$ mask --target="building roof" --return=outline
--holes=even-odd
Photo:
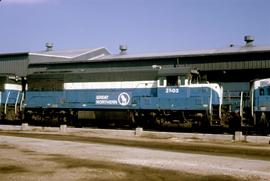
[[[102,57],[99,58],[93,61],[106,61],[129,60],[148,59],[152,59],[169,58],[194,57],[207,56],[224,55],[241,54],[248,53],[269,52],[270,52],[270,46],[243,46],[241,47],[231,47],[218,49],[202,50],[179,51],[160,53],[151,53],[139,54],[131,55],[127,54],[123,55],[120,54],[116,55],[109,55]]]
[[[101,48],[89,49],[83,49],[63,50],[59,50],[55,51],[53,50],[49,51],[37,52],[29,53],[30,57],[30,64],[38,64],[57,63],[75,62],[78,61],[88,61],[103,57],[104,56],[110,55],[109,51],[102,47]]]
[[[94,49],[79,49],[63,50],[54,50],[48,51],[36,52],[30,53],[30,55],[34,55],[50,57],[54,57],[70,59],[76,58],[86,54],[88,54],[100,49],[103,49],[101,48],[98,48]]]
[[[0,73],[3,74],[13,74],[19,76],[25,76],[26,74],[28,63],[28,57],[29,53],[27,52],[18,52],[14,53],[0,53]]]
[[[175,58],[196,57],[200,57],[228,55],[235,55],[251,53],[263,53],[270,52],[270,46],[235,46],[226,48],[203,50],[198,50],[180,51],[155,53],[133,54],[118,54],[114,55],[110,54],[106,48],[84,49],[67,50],[53,51],[46,51],[33,53],[29,53],[30,56],[29,61],[30,64],[51,64],[74,63],[81,63],[100,62],[121,61],[125,60],[129,61],[136,60],[145,60],[162,59]]]

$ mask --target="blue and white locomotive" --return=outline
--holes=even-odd
[[[253,118],[254,122],[254,125],[258,128],[260,133],[266,134],[270,133],[270,78],[266,78],[268,79],[262,79],[254,81],[251,87],[250,93],[251,109],[251,114]]]
[[[218,84],[212,83],[198,83],[196,80],[197,74],[189,68],[177,67],[168,67],[154,66],[149,68],[127,69],[112,69],[105,71],[82,69],[73,69],[62,71],[49,71],[34,73],[27,76],[28,85],[28,89],[26,93],[25,107],[26,117],[29,120],[55,120],[55,122],[71,122],[75,124],[81,120],[90,119],[96,120],[101,122],[105,120],[129,120],[133,124],[138,125],[176,123],[179,125],[191,126],[202,126],[221,125],[221,110],[223,93],[222,89]]]
[[[15,75],[1,74],[0,77],[0,119],[1,121],[8,120],[12,121],[20,119],[22,106],[23,102],[23,94],[22,90],[21,79]]]
[[[270,79],[263,79],[254,81],[251,85],[249,95],[244,96],[243,92],[239,92],[239,108],[235,109],[228,109],[231,103],[223,102],[223,88],[219,85],[215,83],[199,83],[197,79],[198,75],[196,71],[185,67],[163,67],[159,66],[135,68],[130,69],[126,68],[111,68],[99,69],[75,67],[71,66],[70,68],[65,70],[55,69],[32,73],[27,76],[27,86],[25,91],[22,91],[22,85],[16,76],[4,75],[0,76],[0,101],[1,119],[11,120],[18,119],[21,115],[22,103],[24,106],[24,117],[27,122],[35,124],[47,123],[81,125],[87,124],[93,121],[98,124],[102,125],[111,122],[115,123],[121,121],[127,124],[144,126],[167,125],[176,125],[179,127],[199,128],[200,129],[216,126],[228,128],[239,129],[244,127],[257,128],[257,133],[270,134]],[[25,101],[23,92],[26,94]]]

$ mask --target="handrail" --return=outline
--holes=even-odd
[[[16,115],[17,112],[17,106],[20,94],[20,93],[19,91],[16,98],[15,106],[15,110],[14,111]]]
[[[240,116],[242,120],[243,117],[243,91],[241,91],[240,94]]]
[[[20,103],[20,111],[22,111],[22,108],[23,106],[22,107],[23,103],[25,95],[23,91],[22,94],[22,95]]]
[[[9,90],[5,103],[4,114],[8,113],[7,112],[7,106],[10,94],[10,92]]]
[[[209,114],[212,115],[212,89],[210,89],[211,90],[210,93],[209,108]]]
[[[219,118],[222,119],[222,111],[223,97],[223,88],[221,85],[221,91],[222,95],[220,96],[219,105]]]

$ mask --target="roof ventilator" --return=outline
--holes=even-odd
[[[248,35],[244,37],[245,43],[246,41],[246,47],[252,47],[253,45],[254,38],[250,35]]]
[[[119,47],[120,51],[120,55],[126,55],[127,53],[127,49],[128,49],[127,45],[120,45]]]
[[[53,49],[53,43],[47,43],[45,44],[46,48],[47,53],[48,51],[52,51]]]

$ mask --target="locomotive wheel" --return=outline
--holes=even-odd
[[[165,118],[161,118],[160,117],[159,122],[160,127],[161,127],[165,126],[166,122]]]

